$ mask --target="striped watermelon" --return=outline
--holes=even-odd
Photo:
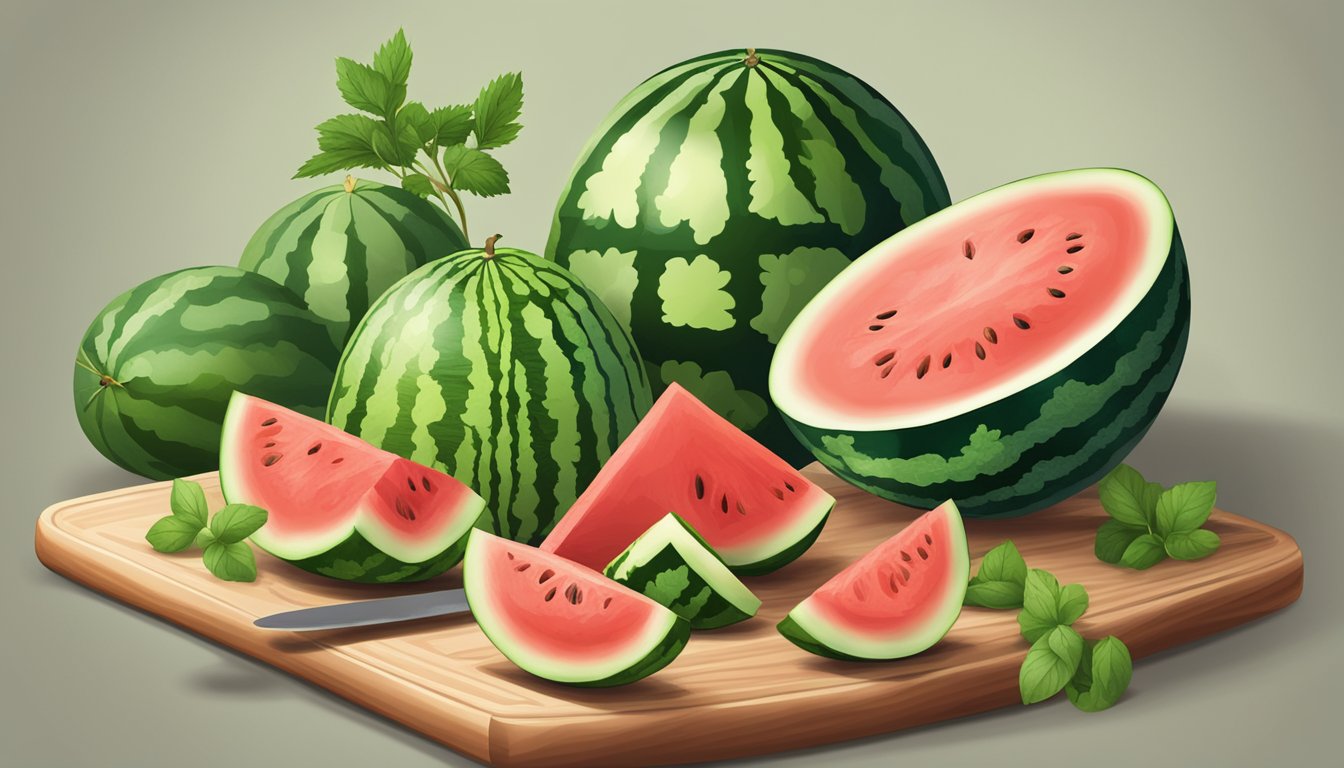
[[[324,327],[289,290],[258,275],[231,267],[196,267],[154,278],[117,297],[100,312],[85,334],[75,358],[74,393],[78,419],[89,441],[106,457],[130,471],[153,479],[169,479],[217,468],[221,426],[231,395],[236,390],[261,397],[311,415],[321,415],[339,353]]]
[[[328,324],[333,340],[341,346],[372,303],[395,282],[423,264],[467,247],[467,243],[456,223],[440,208],[402,189],[348,177],[344,184],[320,189],[294,201],[267,219],[252,237],[243,251],[239,267],[265,276],[289,288],[305,302],[313,313]]]
[[[583,151],[557,207],[546,254],[581,278],[630,329],[643,354],[656,394],[674,380],[788,462],[800,467],[812,458],[788,430],[768,399],[767,372],[774,347],[799,308],[854,258],[903,227],[949,204],[948,194],[938,168],[923,141],[891,104],[861,80],[824,62],[786,51],[734,51],[713,53],[672,66],[643,82],[616,106]]]
[[[649,386],[632,341],[606,308],[566,270],[525,251],[493,248],[493,237],[485,250],[466,250],[421,268],[390,289],[372,307],[351,338],[338,369],[328,409],[329,422],[377,446],[455,476],[485,497],[492,531],[517,541],[539,543],[650,407]]]
[[[924,220],[866,254],[808,303],[779,344],[770,374],[772,398],[817,458],[833,472],[864,490],[907,505],[930,508],[951,497],[964,515],[1001,517],[1024,514],[1049,506],[1090,485],[1119,463],[1151,426],[1175,382],[1188,343],[1190,291],[1186,259],[1169,201],[1155,185],[1139,175],[1116,169],[1084,169],[1032,177],[974,196]]]

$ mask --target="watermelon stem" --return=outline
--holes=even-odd
[[[486,260],[491,260],[496,256],[494,248],[496,242],[503,237],[501,234],[496,234],[486,239],[483,258]]]
[[[754,68],[760,61],[755,48],[750,47],[746,49],[747,55],[744,61],[745,65],[750,68]]]
[[[346,193],[353,193],[356,185],[356,179],[351,175],[347,175],[343,183],[343,187]]]

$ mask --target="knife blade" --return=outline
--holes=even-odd
[[[413,595],[372,599],[326,605],[277,613],[262,617],[254,621],[254,625],[261,629],[292,631],[315,631],[377,625],[470,612],[463,589],[450,589]]]

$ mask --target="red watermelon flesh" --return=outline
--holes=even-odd
[[[471,534],[463,569],[464,588],[474,617],[489,639],[507,657],[524,670],[548,680],[576,685],[605,686],[632,682],[662,668],[680,653],[689,635],[689,623],[664,606],[609,579],[594,570],[542,550],[477,530]]]
[[[771,571],[795,559],[816,539],[835,499],[675,383],[668,388],[541,545],[545,549],[599,571],[666,513],[675,511],[698,532],[730,568],[740,573],[756,574]]]
[[[284,560],[303,560],[327,552],[356,534],[375,549],[403,563],[417,563],[433,559],[465,538],[485,507],[481,498],[454,477],[378,449],[330,425],[266,401],[235,392],[226,415],[221,450],[221,485],[228,501],[253,504],[269,510],[268,522],[251,538],[259,547]]]

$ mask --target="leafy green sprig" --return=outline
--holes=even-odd
[[[1089,596],[1080,584],[1061,585],[1048,571],[1029,568],[1014,544],[1009,539],[986,553],[976,574],[969,582],[965,604],[1000,609],[1020,608],[1018,619],[1021,635],[1032,644],[1019,670],[1019,689],[1023,703],[1028,705],[1047,700],[1063,690],[1075,707],[1088,712],[1100,711],[1114,705],[1127,689],[1132,675],[1132,660],[1125,644],[1112,635],[1095,642],[1087,642],[1072,626],[1088,610]]]
[[[1122,464],[1103,478],[1099,485],[1100,502],[1110,518],[1097,531],[1094,549],[1096,557],[1104,562],[1141,570],[1149,568],[1169,556],[1179,560],[1196,560],[1213,554],[1220,546],[1220,537],[1214,532],[1203,528],[1213,508],[1216,498],[1216,482],[1187,482],[1165,489],[1159,484],[1147,482],[1137,470]]]
[[[431,109],[417,101],[407,101],[407,87],[413,55],[401,29],[375,53],[370,65],[342,57],[336,60],[337,86],[345,102],[362,113],[338,115],[317,125],[319,152],[298,168],[295,178],[316,176],[340,170],[371,168],[386,170],[399,178],[403,188],[423,198],[436,198],[451,215],[455,212],[464,235],[469,238],[462,192],[487,197],[509,193],[509,174],[488,151],[510,144],[523,128],[519,122],[524,91],[520,72],[502,74],[481,89],[474,102]]]
[[[263,508],[244,504],[228,504],[210,517],[203,489],[197,482],[175,479],[173,483],[170,499],[171,514],[160,519],[147,532],[145,538],[156,551],[166,553],[181,552],[194,545],[201,549],[204,565],[214,576],[227,581],[250,582],[255,580],[257,572],[254,554],[245,539],[265,524],[268,514]]]

